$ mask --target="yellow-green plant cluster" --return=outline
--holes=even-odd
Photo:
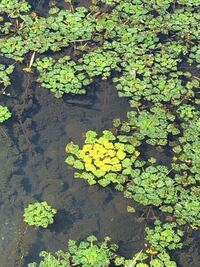
[[[86,144],[84,145],[82,150],[79,154],[80,158],[82,158],[85,164],[86,171],[90,171],[94,172],[99,169],[100,170],[105,172],[114,171],[112,172],[121,171],[122,167],[121,162],[126,156],[126,152],[124,150],[124,144],[118,144],[120,143],[115,144],[102,137],[100,138],[99,138],[95,144]]]
[[[86,179],[91,185],[98,183],[103,186],[107,186],[108,184],[113,183],[118,185],[118,189],[120,189],[120,185],[125,183],[127,176],[131,172],[133,164],[139,155],[140,153],[136,150],[135,146],[128,141],[124,143],[120,142],[116,136],[110,131],[106,130],[101,137],[97,138],[97,133],[94,131],[87,131],[86,136],[85,143],[82,148],[72,142],[66,146],[66,152],[72,154],[67,157],[65,162],[72,166],[76,169],[80,171],[75,174],[75,177],[80,178]]]

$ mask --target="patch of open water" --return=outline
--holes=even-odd
[[[116,192],[109,188],[103,189],[96,186],[88,186],[85,182],[73,178],[73,171],[64,162],[66,155],[64,150],[67,143],[73,141],[81,144],[84,138],[83,133],[90,129],[101,131],[112,127],[112,120],[117,117],[125,118],[127,112],[129,108],[128,101],[117,96],[117,92],[109,82],[102,82],[90,88],[90,94],[84,97],[57,99],[45,89],[33,86],[28,88],[29,92],[32,96],[32,108],[20,119],[16,118],[10,119],[8,132],[1,138],[1,178],[1,190],[2,196],[0,210],[0,221],[1,225],[0,234],[1,266],[26,266],[29,261],[37,260],[39,251],[44,249],[52,251],[66,249],[67,239],[80,240],[93,233],[102,238],[106,235],[111,236],[113,241],[119,242],[122,253],[127,255],[142,248],[144,225],[136,222],[136,216],[128,213],[126,209],[127,201],[121,193]],[[37,200],[45,200],[59,211],[55,219],[55,223],[46,230],[38,230],[24,225],[22,218],[24,206]]]

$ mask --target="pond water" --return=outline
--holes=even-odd
[[[90,88],[88,96],[80,97],[55,99],[51,93],[31,83],[33,77],[25,75],[22,82],[21,92],[28,90],[26,98],[24,93],[17,95],[22,103],[14,106],[19,116],[10,120],[7,133],[2,127],[0,143],[1,149],[1,194],[0,221],[1,225],[0,234],[0,240],[1,266],[26,266],[27,262],[37,259],[39,251],[43,249],[54,251],[60,249],[65,249],[69,238],[79,240],[93,233],[102,238],[106,235],[111,236],[113,241],[118,242],[123,253],[127,255],[142,248],[144,225],[136,222],[136,217],[126,212],[127,201],[122,195],[111,189],[103,189],[96,186],[91,187],[82,181],[73,179],[73,172],[64,162],[66,155],[64,150],[67,143],[73,140],[81,145],[83,138],[83,133],[90,129],[100,131],[112,127],[112,120],[117,117],[125,118],[129,106],[127,101],[118,97],[115,88],[108,82],[97,83]],[[55,223],[46,230],[36,230],[25,226],[22,220],[23,210],[26,205],[36,200],[45,200],[52,206],[58,209],[58,216],[56,216]],[[14,77],[20,81],[19,77]]]
[[[84,181],[73,179],[73,171],[64,162],[66,155],[64,150],[67,143],[72,140],[81,145],[84,138],[83,133],[90,129],[100,132],[112,127],[112,120],[117,117],[124,119],[129,108],[128,100],[118,97],[115,87],[108,81],[98,81],[90,87],[87,96],[75,97],[67,96],[61,99],[55,99],[52,94],[35,83],[35,77],[31,74],[23,74],[19,66],[14,77],[12,77],[11,97],[4,99],[16,114],[5,125],[0,128],[0,223],[0,267],[26,267],[28,262],[38,261],[38,255],[41,250],[55,251],[61,249],[65,250],[68,239],[80,240],[93,233],[100,239],[109,234],[113,241],[118,243],[120,247],[120,254],[129,257],[143,247],[145,220],[141,222],[137,220],[140,214],[147,212],[140,207],[138,213],[132,214],[127,212],[128,200],[124,198],[122,194],[110,188],[103,189],[97,186],[89,186]],[[55,223],[47,229],[41,230],[26,226],[23,222],[23,209],[30,203],[38,200],[45,200],[59,211],[55,219]],[[200,267],[199,238],[199,231],[187,238],[185,250],[177,251],[174,255],[180,267]],[[45,8],[48,1],[37,1]],[[163,155],[161,159],[167,160],[167,156]],[[45,9],[40,12],[45,13]]]

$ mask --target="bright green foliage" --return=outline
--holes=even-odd
[[[178,128],[174,125],[175,116],[163,107],[158,105],[153,107],[148,111],[144,110],[140,112],[131,111],[127,113],[128,121],[129,122],[122,123],[121,129],[123,130],[125,127],[129,127],[129,131],[131,131],[132,135],[139,140],[144,140],[142,139],[147,138],[146,142],[152,145],[166,145],[169,134],[177,135],[180,132]]]
[[[0,123],[2,123],[7,120],[12,116],[12,114],[6,106],[4,106],[0,105]]]
[[[178,111],[180,118],[184,119],[185,121],[190,120],[195,117],[198,113],[198,112],[195,108],[194,106],[188,104],[184,104],[180,106],[177,111]]]
[[[88,181],[89,184],[92,185],[98,183],[104,187],[112,183],[119,185],[125,183],[127,176],[131,173],[133,164],[139,155],[140,154],[135,148],[131,141],[128,137],[122,142],[118,141],[121,136],[115,136],[111,131],[105,130],[100,138],[97,138],[97,133],[94,131],[88,131],[86,134],[85,144],[81,150],[77,145],[72,142],[66,146],[66,152],[72,155],[68,156],[65,162],[80,171],[74,174],[76,178],[82,178]]]
[[[43,201],[45,202],[36,202],[32,204],[29,204],[27,208],[24,209],[24,221],[30,225],[31,226],[42,227],[47,228],[50,223],[51,225],[54,221],[54,215],[55,215],[57,211],[53,208],[47,204],[47,202]]]
[[[164,102],[171,101],[176,105],[176,100],[180,99],[184,94],[188,98],[193,95],[192,89],[199,86],[198,81],[191,77],[191,75],[178,70],[178,65],[181,61],[179,55],[184,52],[184,47],[182,43],[176,45],[176,46],[169,42],[164,45],[159,45],[160,52],[156,51],[156,54],[145,54],[143,55],[139,54],[133,55],[124,62],[122,64],[124,67],[123,75],[119,78],[115,78],[114,81],[118,83],[117,87],[120,96],[130,97],[132,98],[131,103],[134,107],[141,98],[144,98],[149,101],[156,102]],[[187,81],[186,82],[182,81],[184,76]]]
[[[200,68],[200,44],[199,44],[195,46],[191,49],[191,52],[189,56],[189,60],[187,60],[191,63],[195,62],[196,64],[197,62],[197,67]]]
[[[81,67],[86,71],[90,78],[91,77],[101,75],[103,80],[110,76],[112,70],[119,70],[118,64],[120,60],[116,52],[110,51],[105,51],[105,52],[100,49],[97,49],[94,51],[84,55],[83,58],[80,59],[80,62],[84,64]]]
[[[125,191],[125,196],[134,200],[144,205],[150,205],[159,206],[163,204],[169,204],[173,203],[176,199],[177,191],[175,187],[173,179],[167,175],[169,171],[166,166],[159,165],[157,166],[150,166],[143,170],[136,169],[131,173],[132,181],[128,183]]]
[[[46,17],[40,17],[33,13],[20,15],[20,20],[16,29],[15,21],[4,21],[0,28],[3,34],[13,33],[0,39],[0,52],[9,58],[13,58],[18,61],[22,61],[28,52],[40,54],[49,50],[56,52],[64,48],[73,48],[75,56],[74,61],[81,73],[74,72],[77,80],[84,79],[82,71],[86,72],[90,80],[100,75],[102,79],[112,76],[120,96],[129,97],[132,106],[138,106],[143,99],[154,103],[169,102],[175,105],[179,105],[183,99],[187,100],[194,96],[194,89],[199,87],[199,80],[189,72],[185,72],[182,66],[185,59],[199,65],[199,11],[198,0],[179,0],[176,5],[173,0],[165,0],[161,1],[153,0],[122,1],[116,0],[93,0],[93,5],[87,8],[83,7],[75,7],[62,10],[56,7],[52,7]],[[21,12],[27,11],[25,1],[19,4],[17,0],[17,4],[22,8]],[[13,8],[12,1],[7,1],[3,4]],[[73,87],[72,93],[76,92]]]
[[[174,214],[177,218],[177,221],[180,225],[188,223],[189,224],[195,229],[199,227],[200,227],[200,201],[199,192],[195,192],[189,191],[191,190],[186,190],[182,189],[179,199],[174,207]],[[196,190],[194,189],[198,189],[199,191],[199,187],[193,188],[193,190],[194,191]]]
[[[69,267],[73,266],[88,267],[106,267],[113,266],[136,267],[177,267],[176,263],[170,259],[169,255],[166,251],[158,252],[154,255],[149,254],[148,250],[145,252],[140,251],[139,253],[136,253],[132,259],[127,259],[116,254],[118,247],[116,244],[110,244],[110,238],[106,236],[103,242],[97,242],[96,236],[88,236],[87,241],[83,241],[78,245],[76,241],[72,240],[69,240],[68,245],[68,252],[58,251],[54,254],[44,251],[41,252],[39,256],[43,258],[39,264],[35,263],[29,263],[27,267]]]
[[[6,22],[0,25],[0,32],[3,34],[8,34],[10,31],[12,24],[13,23],[7,22]]]
[[[43,87],[48,89],[54,93],[56,97],[61,97],[64,93],[79,94],[86,94],[85,86],[93,82],[93,76],[102,75],[103,80],[104,79],[109,76],[112,69],[117,69],[117,63],[119,60],[116,53],[111,51],[104,52],[96,50],[95,51],[84,55],[80,60],[79,64],[71,60],[70,57],[66,56],[59,59],[57,61],[50,57],[44,57],[46,58],[36,60],[34,65],[38,71],[40,75],[37,81],[40,82]]]
[[[189,1],[185,0],[178,0],[177,2],[180,4],[188,6],[192,7],[190,6],[199,7],[200,3],[200,0],[187,0]]]
[[[176,262],[171,260],[169,254],[167,252],[163,251],[157,255],[156,258],[152,259],[150,262],[150,267],[177,267],[177,266]]]
[[[153,247],[159,251],[165,250],[167,249],[171,250],[175,249],[180,248],[183,246],[181,239],[184,233],[182,230],[176,229],[178,224],[174,223],[163,223],[159,220],[155,220],[155,228],[151,228],[147,227],[145,229],[147,234],[146,239]]]
[[[70,10],[61,10],[58,8],[53,8],[48,12],[52,15],[45,17],[39,17],[33,14],[32,16],[26,15],[21,16],[22,22],[20,27],[15,35],[4,39],[4,38],[0,40],[0,52],[6,56],[6,57],[21,61],[28,52],[33,51],[39,53],[43,53],[49,50],[55,51],[59,51],[63,47],[68,47],[72,43],[77,41],[75,40],[83,40],[91,39],[94,28],[94,24],[91,23],[94,18],[87,16],[88,12],[86,8],[82,7],[78,7],[73,14]]]
[[[173,164],[173,168],[179,173],[176,176],[176,178],[177,182],[186,186],[190,184],[194,184],[200,181],[200,168],[199,170],[200,162],[199,154],[200,150],[200,125],[199,112],[195,111],[193,113],[193,119],[189,121],[187,117],[185,118],[186,122],[182,124],[182,128],[184,129],[183,136],[179,137],[179,140],[180,144],[173,149],[176,154],[177,152],[176,158],[177,156],[177,161]],[[194,115],[196,112],[196,116]]]
[[[1,0],[0,5],[0,14],[4,13],[8,14],[9,17],[14,18],[15,18],[21,15],[21,14],[30,10],[30,4],[25,0]]]
[[[38,264],[34,263],[30,263],[27,267],[68,267],[72,266],[91,267],[101,267],[110,266],[110,264],[117,256],[115,252],[118,247],[114,244],[110,244],[110,238],[106,237],[103,242],[97,242],[96,236],[89,236],[86,241],[82,241],[79,245],[73,240],[69,240],[68,245],[68,252],[58,251],[53,255],[50,253],[44,251],[39,254],[44,259]]]
[[[29,262],[28,267],[69,267],[71,266],[69,261],[69,257],[70,255],[67,251],[66,253],[62,251],[57,251],[54,255],[48,252],[44,251],[42,251],[39,256],[43,258],[39,264],[35,263],[30,263]]]
[[[109,245],[110,238],[106,237],[104,241],[101,243],[96,243],[97,241],[96,237],[92,236],[87,237],[87,242],[82,241],[78,246],[75,241],[71,240],[69,241],[69,245],[68,247],[70,252],[72,256],[72,262],[76,265],[84,267],[94,267],[92,266],[100,267],[109,266],[110,263],[114,256],[114,253],[118,246],[114,245]]]
[[[86,75],[82,72],[78,70],[78,67],[75,62],[71,60],[69,56],[64,57],[57,60],[57,61],[50,57],[46,57],[42,59],[38,59],[34,64],[40,74],[38,80],[44,88],[48,89],[54,93],[56,97],[61,97],[64,93],[79,94],[84,94],[86,90],[82,87],[91,83],[90,79],[86,78]]]
[[[177,267],[177,266],[176,262],[171,260],[170,257],[170,255],[164,250],[161,251],[163,252],[159,252],[154,250],[155,253],[150,253],[149,251],[151,250],[146,250],[146,252],[139,251],[141,252],[137,253],[136,253],[132,259],[128,259],[128,260],[122,257],[118,258],[115,261],[115,263],[118,267],[118,265],[126,267]]]
[[[15,66],[11,65],[7,67],[5,65],[1,64],[0,65],[0,90],[4,91],[6,87],[10,85],[11,84],[10,77],[9,77],[12,72],[13,72],[14,68],[14,67]]]

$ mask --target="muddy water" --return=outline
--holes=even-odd
[[[134,215],[126,212],[127,201],[121,194],[109,188],[104,189],[97,186],[88,186],[84,181],[73,178],[73,171],[64,162],[66,155],[64,149],[66,144],[72,140],[79,144],[83,144],[84,132],[89,129],[93,129],[99,132],[112,127],[112,120],[117,117],[125,118],[129,107],[127,100],[118,97],[114,86],[107,82],[98,82],[90,87],[89,92],[86,96],[78,97],[65,97],[61,99],[55,99],[52,94],[34,83],[34,76],[25,74],[23,78],[17,70],[14,80],[19,90],[12,86],[11,91],[12,98],[8,100],[8,105],[13,108],[14,114],[13,118],[0,128],[0,184],[0,251],[1,267],[26,267],[28,262],[37,261],[39,252],[43,250],[54,251],[61,249],[65,250],[68,239],[80,240],[91,234],[97,235],[100,239],[107,235],[120,245],[120,253],[129,257],[143,247],[145,220],[141,223],[137,220],[141,210]],[[58,210],[54,224],[47,229],[36,229],[26,226],[23,222],[23,210],[28,204],[38,200],[45,200]],[[200,260],[198,249],[198,233],[189,235],[186,241],[186,248],[182,251],[177,251],[174,255],[178,262],[180,267],[198,267]],[[167,161],[166,155],[161,155],[162,160]],[[152,154],[149,147],[145,152]]]
[[[127,255],[142,248],[144,225],[136,222],[136,216],[126,213],[127,202],[122,195],[109,188],[103,189],[96,186],[88,186],[84,181],[73,179],[73,171],[64,162],[66,155],[64,149],[66,144],[72,140],[80,144],[83,144],[84,132],[90,129],[101,131],[112,127],[112,120],[117,117],[125,118],[126,113],[129,108],[127,100],[118,98],[115,88],[108,82],[103,82],[92,85],[87,96],[79,97],[65,97],[61,99],[55,99],[52,94],[32,83],[33,77],[25,74],[18,98],[20,99],[18,105],[15,105],[15,117],[8,122],[1,130],[0,148],[1,194],[0,219],[0,241],[1,267],[26,266],[28,262],[37,260],[39,251],[44,249],[52,251],[65,248],[68,238],[79,240],[91,234],[95,234],[100,238],[108,235],[119,244],[123,254]],[[58,210],[54,225],[44,230],[38,230],[26,226],[23,222],[22,217],[24,206],[37,200],[45,200]]]

